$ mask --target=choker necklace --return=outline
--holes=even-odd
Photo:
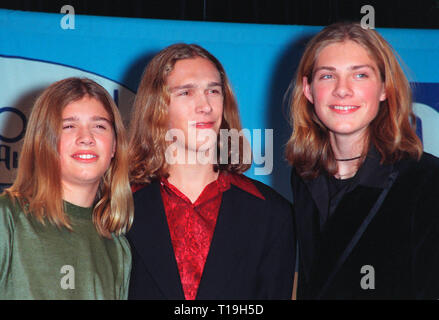
[[[362,155],[359,156],[351,158],[343,159],[334,159],[337,161],[350,161],[358,159],[362,157]]]

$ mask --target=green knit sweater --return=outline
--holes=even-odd
[[[131,264],[131,255],[129,245],[125,237],[121,236],[109,239],[99,236],[92,222],[92,208],[84,208],[65,202],[65,210],[69,217],[72,225],[73,231],[58,228],[50,223],[42,224],[31,216],[24,214],[18,203],[12,204],[8,197],[3,195],[0,199],[0,299],[126,299],[128,294],[128,287]]]

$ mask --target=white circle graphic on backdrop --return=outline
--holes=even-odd
[[[434,109],[426,104],[418,103],[413,103],[413,110],[416,116],[421,119],[422,129],[423,146],[425,151],[439,157],[439,112]]]

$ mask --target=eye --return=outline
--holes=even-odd
[[[221,91],[218,89],[209,89],[208,92],[210,94],[221,94]]]
[[[331,79],[334,77],[330,74],[321,74],[323,75],[319,76],[319,79],[324,80]]]
[[[96,128],[105,130],[108,128],[104,125],[102,124],[98,124],[97,123]]]
[[[189,91],[185,90],[185,91],[178,92],[178,94],[176,95],[181,96],[188,96],[189,95]]]
[[[62,128],[63,129],[69,129],[74,128],[74,125],[72,124],[64,124]]]
[[[357,78],[361,78],[359,79],[364,78],[368,78],[368,74],[366,73],[360,73],[355,75],[356,77]]]

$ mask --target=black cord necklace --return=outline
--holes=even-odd
[[[343,159],[334,159],[337,161],[350,161],[358,159],[362,157],[362,155],[359,156],[351,158]]]

